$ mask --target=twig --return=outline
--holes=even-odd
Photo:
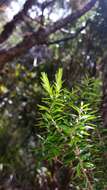
[[[87,26],[90,22],[88,22],[90,21],[86,22],[86,25],[78,29],[75,33],[76,34],[71,34],[68,36],[64,38],[58,39],[60,40],[50,41],[46,44],[48,45],[50,45],[57,44],[63,42],[65,42],[69,40],[75,39]]]
[[[49,36],[50,35],[54,33],[58,30],[68,25],[73,23],[83,15],[89,11],[94,6],[97,1],[98,0],[91,0],[83,9],[79,10],[75,13],[68,15],[67,17],[56,22],[51,25],[46,25],[45,28],[41,28],[36,32],[32,33],[28,36],[24,37],[23,41],[18,44],[14,47],[9,49],[9,50],[4,49],[0,51],[0,69],[2,69],[4,64],[8,62],[13,60],[13,59],[18,57],[22,55],[28,51],[31,48],[35,45],[46,44],[47,44],[47,39]],[[12,21],[8,23],[4,29],[4,30],[0,36],[0,43],[4,42],[11,34],[13,30],[16,25],[17,22],[22,18],[24,13],[26,14],[28,9],[28,7],[32,6],[32,3],[35,1],[33,0],[27,0],[28,4],[28,6],[26,3],[26,5],[20,13],[16,15]],[[29,4],[30,1],[30,6]]]

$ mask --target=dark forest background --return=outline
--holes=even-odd
[[[0,0],[0,190],[107,190],[107,94],[107,0],[25,0]]]

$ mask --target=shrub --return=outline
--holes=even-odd
[[[93,112],[92,108],[93,100],[95,101],[95,95],[97,96],[95,92],[90,91],[89,95],[87,90],[85,86],[89,83],[89,79],[85,80],[85,82],[82,86],[75,89],[69,90],[63,87],[62,75],[63,73],[61,67],[55,75],[55,82],[51,85],[49,81],[48,77],[46,73],[42,73],[42,77],[41,78],[43,87],[45,92],[45,96],[42,100],[41,106],[39,104],[40,115],[39,122],[39,126],[41,130],[40,134],[38,136],[39,141],[38,146],[38,152],[39,160],[58,161],[63,165],[71,167],[74,172],[74,179],[79,179],[83,182],[82,186],[88,189],[93,189],[92,184],[92,170],[94,169],[94,165],[92,160],[93,156],[92,157],[93,147],[93,141],[91,137],[96,127],[95,123],[96,119],[96,108]],[[92,80],[90,83],[90,89],[93,85]],[[82,89],[84,85],[84,95]],[[91,180],[89,179],[91,175]],[[93,94],[93,99],[92,97]]]

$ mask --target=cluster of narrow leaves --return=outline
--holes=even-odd
[[[85,181],[85,187],[91,189],[92,189],[90,180],[89,179],[89,175],[87,175],[88,169],[91,173],[94,168],[94,165],[92,161],[92,155],[91,155],[93,147],[93,141],[91,135],[95,128],[96,112],[91,109],[90,104],[86,104],[86,102],[82,101],[80,97],[80,89],[75,89],[71,91],[63,87],[63,82],[62,78],[63,72],[61,68],[57,71],[55,78],[55,82],[51,85],[49,81],[48,77],[46,73],[42,73],[42,77],[41,78],[43,87],[45,91],[45,96],[42,100],[42,102],[39,106],[40,113],[39,126],[42,132],[38,136],[39,140],[38,147],[38,151],[39,159],[51,161],[56,160],[64,165],[66,165],[73,168],[74,172],[74,178],[78,177]]]

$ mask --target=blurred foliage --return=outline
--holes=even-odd
[[[55,34],[51,35],[48,41],[52,41],[60,39],[76,33],[78,29],[85,25],[88,21],[87,27],[74,38],[71,40],[63,41],[51,45],[35,46],[23,56],[18,59],[6,64],[0,75],[0,189],[8,190],[8,188],[13,189],[31,190],[35,189],[42,190],[48,189],[53,190],[56,188],[59,190],[82,189],[86,188],[86,175],[95,190],[105,190],[107,187],[107,150],[106,152],[107,140],[105,134],[107,130],[102,128],[102,122],[100,116],[100,108],[102,92],[102,70],[101,61],[103,56],[106,52],[107,44],[107,30],[106,23],[100,3],[89,13],[82,17],[75,23],[64,28]],[[22,24],[17,26],[15,31],[11,38],[1,45],[0,48],[8,48],[17,44],[23,37],[28,32],[37,30],[39,26],[38,22],[35,23],[34,19],[28,19],[26,23],[24,20]],[[59,11],[62,10],[61,18],[72,11],[73,7],[69,1],[56,1],[55,5],[46,9],[49,16],[45,15],[45,24],[53,22],[51,14],[55,12],[58,16]],[[73,122],[73,126],[78,126],[74,134],[74,138],[78,147],[71,141],[72,134],[70,137],[71,129],[68,125]],[[0,17],[0,31],[3,31],[3,26],[8,18],[3,13]],[[61,76],[57,72],[56,79],[53,83],[55,74],[59,67],[63,67],[63,89],[62,86]],[[38,127],[38,119],[40,116],[38,105],[40,105],[41,110],[44,110],[42,114],[42,124]],[[81,122],[85,127],[88,123],[93,129],[87,130],[84,128],[80,128]],[[55,127],[51,117],[53,114],[58,123],[58,128]],[[82,116],[87,118],[82,120],[77,119],[82,108]],[[41,73],[46,72],[47,74],[42,74],[42,82],[47,93],[42,89],[41,80]],[[87,160],[85,164],[81,169],[80,157],[82,161]],[[64,131],[62,130],[60,122],[64,124]],[[81,148],[82,154],[79,153],[79,158],[77,153]],[[85,171],[85,178],[81,170]],[[51,105],[53,109],[49,112]],[[37,154],[37,149],[40,152]],[[71,142],[72,146],[68,143]],[[54,98],[50,96],[56,96]],[[92,122],[90,119],[92,116]],[[40,145],[40,151],[38,148]]]

